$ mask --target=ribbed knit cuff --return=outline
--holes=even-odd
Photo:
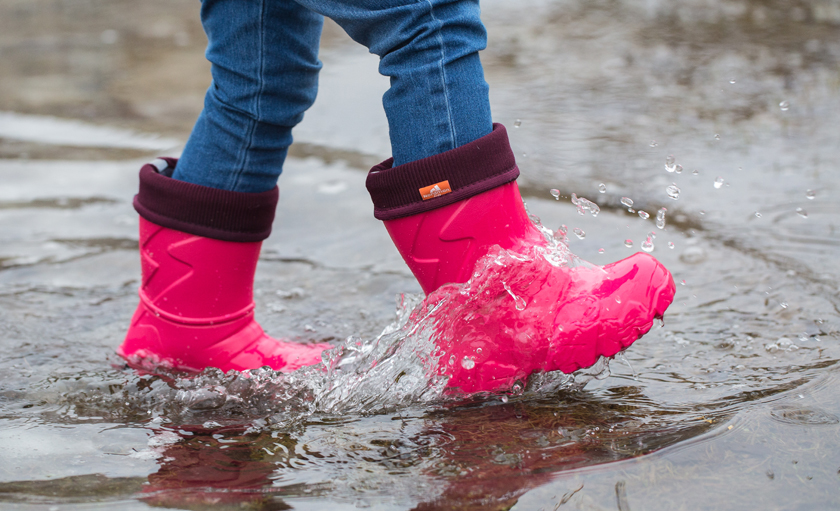
[[[515,180],[520,174],[504,127],[500,124],[494,124],[492,133],[453,150],[395,167],[391,158],[372,168],[367,177],[366,185],[374,204],[374,217],[380,220],[392,220],[439,208],[479,194]]]
[[[178,163],[174,158],[163,158],[170,167],[161,171],[153,164],[147,164],[141,167],[139,192],[134,199],[134,208],[143,218],[161,226],[199,236],[226,241],[245,242],[262,241],[270,235],[279,195],[278,188],[259,193],[247,193],[222,190],[176,180],[164,175]]]

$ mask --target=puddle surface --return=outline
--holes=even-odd
[[[839,506],[840,435],[837,362],[840,357],[840,205],[840,130],[840,16],[836,3],[822,0],[796,2],[597,2],[530,0],[482,3],[491,41],[483,56],[497,120],[507,125],[523,175],[520,180],[530,211],[552,230],[565,227],[572,252],[599,265],[648,249],[674,273],[678,292],[664,322],[616,359],[575,378],[535,380],[524,392],[467,401],[444,397],[419,362],[397,349],[399,364],[368,371],[400,338],[418,289],[364,198],[364,167],[388,154],[387,128],[380,110],[374,60],[327,24],[322,55],[325,64],[319,101],[301,126],[283,177],[275,231],[265,244],[256,284],[257,316],[269,334],[344,346],[349,378],[329,380],[321,374],[183,375],[138,375],[113,356],[137,300],[136,218],[131,206],[139,163],[138,152],[186,137],[207,85],[201,30],[192,1],[144,2],[86,2],[69,9],[61,2],[0,2],[0,112],[0,123],[60,117],[94,131],[60,130],[63,138],[0,133],[0,401],[0,503],[30,506],[213,509],[363,508],[402,509],[718,509],[722,508],[825,509]],[[394,323],[394,297],[404,294],[405,305]],[[422,334],[410,346],[423,350]]]

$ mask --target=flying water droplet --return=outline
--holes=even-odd
[[[573,193],[571,198],[571,202],[576,206],[580,215],[585,215],[586,211],[589,211],[593,217],[597,217],[600,212],[600,207],[593,202],[583,197],[578,197]]]
[[[518,128],[520,127],[522,123],[521,119],[516,119],[514,123],[514,128]]]
[[[502,395],[500,398],[500,399],[502,402],[503,403],[507,403],[509,400],[508,396],[506,395]]]
[[[598,251],[599,254],[603,254],[605,252],[604,248],[600,248]]]
[[[714,139],[718,141],[722,139],[721,138],[719,134],[715,134],[714,137]]]
[[[584,231],[583,230],[579,228],[575,228],[573,231],[576,236],[580,239],[584,239],[586,235]]]
[[[695,170],[692,171],[692,175],[695,176],[699,175],[699,171],[695,169]]]
[[[674,200],[679,200],[680,190],[675,183],[672,183],[671,185],[666,188],[666,192],[670,198]]]
[[[475,366],[475,361],[466,355],[461,362],[461,366],[465,369],[470,370],[474,368]]]
[[[555,199],[555,200],[559,200],[561,191],[557,189],[552,189],[551,188],[550,193]]]
[[[715,179],[714,183],[714,187],[717,189],[719,189],[723,186],[724,182],[724,178],[720,176],[719,176]]]
[[[681,280],[681,285],[686,285],[686,280],[682,279],[684,280]]]
[[[630,248],[633,246],[633,242],[631,239],[627,239],[624,241],[624,245],[629,248]]]
[[[796,208],[796,213],[803,218],[807,218],[808,217],[808,213],[803,208],[799,207],[800,208]]]
[[[779,106],[782,111],[788,111],[790,107],[789,102],[785,100],[784,100],[779,103]]]
[[[681,174],[683,170],[683,166],[679,164],[677,164],[675,169],[675,173],[680,174]]]
[[[731,84],[735,84],[736,82],[736,80],[734,79],[730,79],[729,82]]]
[[[628,197],[622,197],[620,203],[626,207],[631,208],[633,205],[633,200]]]
[[[780,304],[781,308],[786,309],[788,307],[788,303],[786,302],[780,302]]]
[[[649,253],[653,251],[654,250],[653,237],[653,233],[650,233],[646,238],[645,240],[641,245],[642,250]]]
[[[672,155],[670,155],[666,157],[665,162],[665,170],[670,173],[672,173],[676,170],[675,157]]]
[[[607,189],[606,185],[604,183],[600,183],[598,187],[599,194],[600,193],[606,193]]]
[[[658,143],[654,140],[652,140],[649,145],[650,147],[654,148],[658,146]]]
[[[517,310],[521,311],[525,309],[527,305],[524,299],[520,297],[513,293],[513,292],[507,283],[503,282],[503,287],[514,300],[515,306]]]
[[[761,218],[762,216],[762,214],[760,212],[756,211],[755,213],[755,217],[757,218]]]
[[[664,229],[666,222],[666,215],[667,209],[663,207],[658,210],[656,217],[656,226],[660,229]]]
[[[650,216],[647,212],[640,210],[638,213],[639,217],[643,219],[643,220],[647,220]]]
[[[814,190],[810,190],[810,189],[806,191],[806,198],[810,200],[814,200],[816,193]]]
[[[675,244],[672,242],[668,242],[668,245],[669,249],[673,249],[675,248]]]

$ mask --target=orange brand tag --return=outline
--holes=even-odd
[[[449,193],[452,191],[449,184],[448,180],[431,185],[427,187],[421,188],[419,190],[423,200],[427,200],[441,196]]]

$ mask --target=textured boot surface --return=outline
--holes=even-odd
[[[551,243],[527,216],[515,181],[454,204],[408,217],[384,222],[404,259],[428,294],[427,302],[445,301],[447,310],[437,315],[437,343],[442,352],[440,372],[450,376],[449,387],[468,393],[508,389],[535,372],[554,371],[570,372],[593,365],[602,356],[613,357],[651,329],[654,318],[661,318],[674,297],[675,287],[670,273],[650,255],[640,253],[602,268],[557,253],[568,248]],[[469,282],[462,290],[443,284]]]
[[[125,340],[117,352],[134,366],[146,369],[165,367],[179,370],[198,371],[208,367],[216,367],[224,371],[252,369],[268,365],[274,370],[292,371],[302,366],[320,363],[322,351],[331,347],[325,344],[307,345],[280,341],[267,336],[254,318],[253,281],[261,243],[222,241],[189,234],[160,226],[140,217],[140,248],[142,271],[139,303]]]

